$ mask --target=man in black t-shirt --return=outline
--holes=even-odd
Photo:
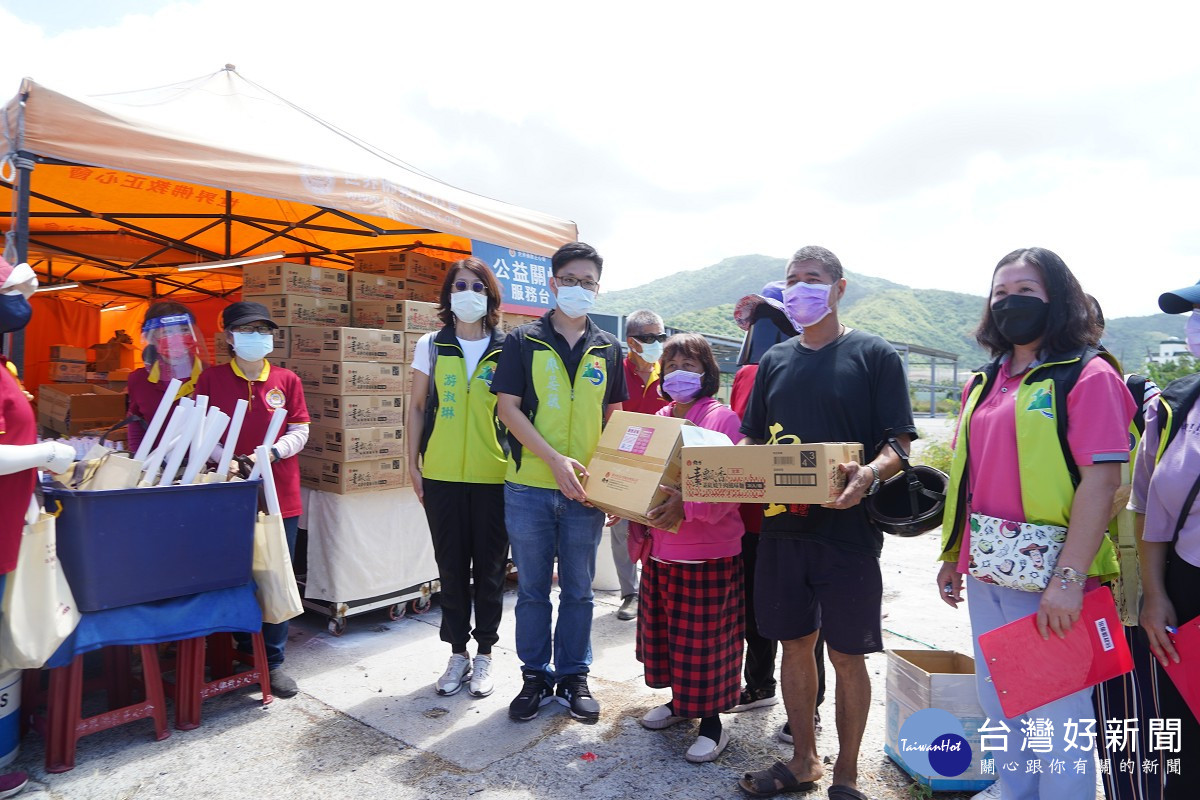
[[[838,719],[839,753],[833,768],[833,785],[849,798],[857,791],[858,755],[870,705],[870,682],[864,655],[882,650],[881,612],[882,584],[879,562],[883,535],[872,525],[860,501],[901,467],[892,449],[879,447],[891,434],[906,448],[916,434],[903,365],[897,353],[883,338],[847,327],[838,321],[837,308],[846,288],[842,265],[829,249],[809,246],[798,250],[788,265],[784,304],[786,313],[804,333],[770,349],[762,358],[741,430],[746,437],[740,444],[827,442],[860,442],[873,460],[862,465],[853,462],[840,466],[848,482],[840,498],[827,505],[767,505],[765,509],[756,574],[755,608],[761,635],[781,641],[784,653],[780,674],[795,751],[785,774],[777,768],[747,774],[741,785],[752,794],[790,789],[822,778],[823,770],[815,741],[816,667],[813,654],[818,633],[823,633],[836,676],[835,706]]]

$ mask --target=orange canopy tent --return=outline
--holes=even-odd
[[[545,256],[578,236],[574,223],[452,187],[288,102],[228,67],[192,81],[146,90],[85,98],[64,95],[25,78],[18,94],[2,108],[3,161],[0,174],[0,195],[11,199],[10,210],[0,212],[0,228],[7,232],[9,261],[29,261],[41,281],[32,325],[5,344],[11,359],[25,362],[27,384],[45,383],[50,344],[92,345],[120,328],[136,337],[147,302],[166,297],[193,306],[203,333],[210,342],[221,308],[240,297],[241,269],[215,266],[187,272],[179,268],[259,255],[348,270],[356,253],[407,248],[448,259],[471,253],[472,240]]]

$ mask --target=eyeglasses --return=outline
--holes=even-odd
[[[554,279],[560,287],[574,287],[578,286],[588,291],[596,291],[599,287],[599,282],[591,279],[579,279],[572,276],[554,276]]]
[[[644,334],[633,334],[629,336],[634,339],[644,344],[650,344],[655,342],[662,343],[666,341],[669,336],[665,333],[655,334],[649,333]]]
[[[245,333],[268,334],[272,333],[273,329],[271,326],[263,324],[264,325],[237,325],[230,330],[234,333]]]
[[[478,293],[486,293],[486,287],[484,283],[480,281],[475,281],[469,284],[464,280],[457,280],[452,285],[452,292],[462,292],[470,288],[471,291]]]

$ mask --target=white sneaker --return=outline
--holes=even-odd
[[[470,694],[477,697],[484,697],[490,695],[494,689],[494,682],[490,672],[492,661],[491,655],[478,655],[474,658],[469,687]]]
[[[705,736],[699,736],[685,755],[686,760],[692,763],[704,763],[713,761],[720,756],[729,743],[729,736],[727,731],[723,729],[720,737],[720,741],[716,742]]]
[[[646,728],[652,730],[659,730],[664,729],[685,720],[685,718],[673,715],[667,704],[651,708],[641,719],[641,724]]]
[[[450,658],[446,670],[438,680],[436,684],[437,694],[444,696],[454,695],[461,689],[464,683],[470,675],[472,670],[471,662],[467,655],[455,653]]]
[[[1000,784],[997,780],[987,788],[980,792],[972,796],[971,800],[1001,800],[1001,788]]]

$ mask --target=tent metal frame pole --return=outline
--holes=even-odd
[[[54,251],[78,258],[96,266],[125,276],[125,279],[145,279],[144,276],[140,276],[135,273],[131,274],[119,264],[102,259],[45,242],[35,242],[41,246]],[[186,288],[187,284],[162,276],[154,276],[160,281],[169,285]],[[222,297],[219,293],[197,288],[196,291],[211,297]]]
[[[17,177],[17,190],[14,220],[14,247],[16,251],[16,264],[26,263],[28,259],[29,233],[29,217],[31,197],[31,178],[35,163],[31,155],[24,151],[17,151],[14,161]],[[6,350],[8,358],[13,362],[19,373],[23,373],[25,365],[25,342],[24,327],[8,334]]]

